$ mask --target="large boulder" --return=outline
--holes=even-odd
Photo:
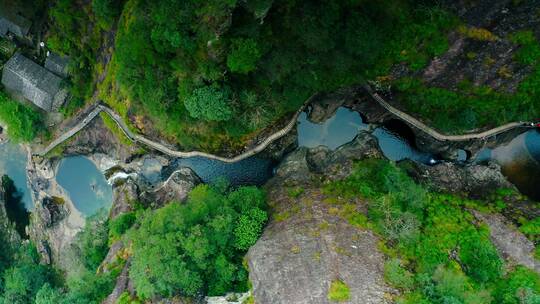
[[[384,256],[378,249],[379,238],[371,231],[353,226],[345,219],[331,210],[332,206],[326,202],[317,180],[341,178],[350,173],[354,161],[369,157],[382,157],[375,138],[365,132],[361,132],[354,141],[334,151],[321,147],[311,149],[300,148],[286,157],[277,169],[276,174],[265,186],[273,213],[272,219],[259,240],[248,252],[247,257],[255,303],[331,303],[328,297],[330,286],[335,282],[340,281],[346,284],[350,291],[350,299],[345,303],[389,303],[386,293],[395,292],[385,284],[383,277]],[[366,211],[365,204],[361,201],[355,201],[358,212]],[[299,194],[291,195],[291,186],[301,190]]]
[[[506,179],[502,174],[499,166],[493,162],[488,165],[465,164],[467,165],[448,162],[444,162],[433,166],[429,166],[410,161],[406,161],[401,164],[414,178],[428,185],[433,189],[440,192],[461,193],[468,193],[473,196],[481,197],[496,189],[503,188],[515,188]]]
[[[182,202],[186,200],[189,193],[194,187],[202,182],[200,178],[196,175],[194,171],[187,167],[183,167],[173,172],[160,186],[153,189],[142,192],[140,196],[142,201],[150,204],[155,207],[162,206],[172,201]]]
[[[324,197],[317,188],[307,189],[302,195],[293,200],[288,195],[286,187],[280,187],[281,190],[272,192],[270,199],[275,203],[274,208],[280,211],[265,230],[262,236],[249,251],[247,256],[255,303],[304,303],[308,304],[331,303],[328,298],[329,290],[333,282],[340,281],[345,283],[350,291],[350,300],[345,303],[389,303],[385,294],[393,292],[385,283],[383,277],[384,256],[378,249],[379,238],[370,230],[356,228],[338,215],[332,215],[329,204],[324,202]],[[362,208],[360,201],[358,208]]]
[[[133,210],[133,204],[139,200],[139,188],[136,182],[132,178],[128,177],[127,179],[123,180],[119,183],[115,183],[113,187],[113,201],[109,215],[110,218],[113,219],[119,215]]]

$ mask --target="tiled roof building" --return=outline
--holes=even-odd
[[[23,38],[27,36],[30,30],[31,22],[27,19],[18,14],[11,12],[9,8],[4,5],[0,3],[0,37],[7,38],[9,33],[11,33],[19,38]]]
[[[21,95],[42,109],[48,112],[57,111],[64,102],[67,96],[67,91],[61,87],[62,79],[48,70],[17,52],[4,66],[2,74],[2,84],[10,91]]]

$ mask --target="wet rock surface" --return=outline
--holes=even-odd
[[[30,217],[30,224],[28,227],[28,235],[33,242],[38,245],[39,252],[44,263],[56,263],[62,268],[62,253],[71,243],[75,236],[84,225],[84,219],[81,214],[77,211],[69,197],[63,188],[56,182],[55,177],[54,169],[58,163],[55,159],[52,160],[33,158],[29,155],[27,166],[27,175],[30,191],[34,205],[34,209]]]
[[[299,148],[287,156],[276,169],[276,176],[267,183],[272,184],[275,180],[284,179],[290,182],[301,182],[306,183],[312,181],[317,174],[323,174],[329,178],[336,179],[342,178],[348,176],[351,172],[354,161],[360,160],[366,158],[383,158],[382,153],[378,146],[376,138],[364,131],[361,131],[354,140],[338,148],[334,151],[322,146],[310,149],[303,147]]]
[[[488,166],[469,164],[466,165],[448,162],[444,162],[433,166],[429,166],[409,161],[405,161],[400,164],[408,171],[408,173],[417,180],[428,185],[435,191],[461,194],[462,193],[468,193],[479,198],[485,196],[495,190],[501,188],[514,188],[501,173],[500,168],[497,164],[491,162]]]
[[[189,168],[184,167],[174,172],[160,185],[154,189],[150,189],[142,192],[140,196],[142,201],[156,207],[162,206],[172,201],[182,202],[186,200],[188,194],[194,187],[202,182],[200,178]]]

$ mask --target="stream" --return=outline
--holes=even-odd
[[[220,161],[198,157],[173,160],[169,166],[163,167],[157,160],[150,158],[144,160],[141,175],[148,181],[154,184],[167,177],[175,170],[181,167],[189,167],[206,183],[216,182],[220,178],[225,177],[233,186],[244,185],[263,185],[273,174],[277,162],[255,156],[235,163],[225,163]],[[540,180],[540,132],[533,130],[519,136],[506,145],[493,149],[483,149],[472,162],[481,163],[493,160],[501,165],[504,175],[525,194],[536,200],[540,200],[540,191],[536,186]],[[112,201],[112,188],[92,161],[81,155],[62,159],[58,166],[56,180],[66,190],[77,209],[85,216],[90,216],[102,208],[110,208]],[[314,147],[322,145],[334,149],[353,140],[360,130],[369,130],[369,125],[364,122],[360,114],[341,106],[333,117],[320,124],[309,122],[306,113],[302,113],[298,120],[298,145],[306,147]],[[419,150],[414,145],[414,133],[400,120],[391,120],[371,131],[378,141],[383,154],[390,160],[397,161],[408,159],[426,164],[433,164],[439,161],[436,156]],[[0,145],[0,174],[8,174],[14,181],[15,185],[23,195],[24,206],[31,211],[33,207],[26,181],[26,155],[19,146],[7,143]],[[458,161],[467,161],[467,152],[460,150],[458,154]]]

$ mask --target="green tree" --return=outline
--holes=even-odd
[[[50,267],[39,264],[39,256],[35,248],[30,244],[23,244],[19,249],[15,259],[15,264],[4,272],[3,276],[4,286],[4,302],[16,304],[33,303],[37,293],[45,283],[53,281],[54,277],[54,273]]]
[[[44,128],[42,117],[40,113],[28,106],[26,106],[9,98],[5,93],[0,91],[0,121],[6,124],[8,129],[7,132],[10,137],[11,138],[16,141],[22,141],[26,142],[30,141],[40,134]]]
[[[232,118],[232,110],[230,106],[230,99],[228,90],[225,88],[221,88],[215,85],[211,86],[207,86],[195,89],[189,97],[184,102],[186,108],[192,117],[199,118],[210,121],[225,121]]]
[[[231,290],[246,290],[247,273],[240,263],[248,244],[254,244],[262,229],[260,225],[249,225],[252,221],[263,223],[267,215],[259,206],[264,205],[264,194],[255,187],[242,187],[227,195],[207,185],[201,185],[193,189],[186,204],[171,203],[157,211],[146,213],[139,227],[132,232],[133,256],[130,274],[139,296],[146,299],[159,295],[169,297],[176,295],[184,295],[193,296],[200,293],[212,295],[219,295]],[[244,215],[248,224],[236,224],[242,221]],[[242,247],[236,246],[239,235]]]
[[[246,74],[254,70],[255,70],[257,61],[261,58],[262,55],[258,47],[257,42],[253,39],[236,39],[231,42],[231,49],[228,55],[227,60],[227,65],[232,72],[237,72],[242,74]]]
[[[97,18],[100,20],[108,27],[113,23],[116,18],[118,18],[121,12],[122,8],[123,0],[92,0],[92,9]]]
[[[35,304],[57,304],[62,303],[64,297],[61,291],[57,289],[52,287],[49,283],[45,283],[39,290],[36,295],[35,300]]]
[[[71,252],[82,262],[84,267],[90,271],[95,271],[102,262],[108,251],[108,225],[105,212],[98,212],[97,214],[92,216],[86,220],[85,227],[77,235],[72,245]]]

